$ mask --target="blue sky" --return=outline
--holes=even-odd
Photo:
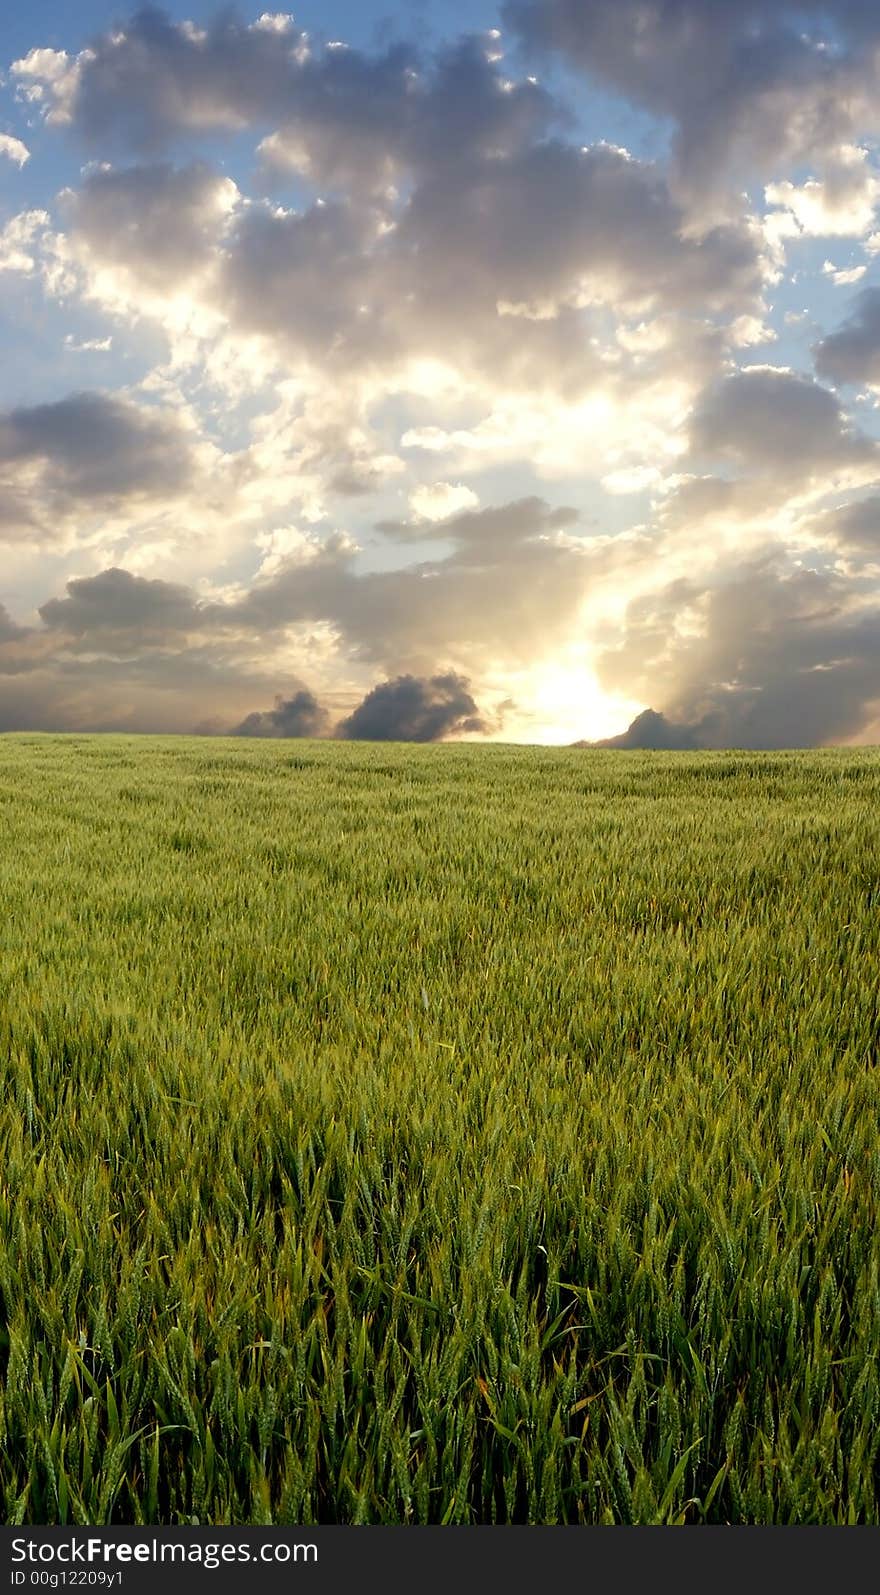
[[[560,742],[611,737],[686,746],[776,746],[876,740],[880,719],[880,306],[879,19],[863,1],[509,0],[480,9],[454,0],[388,5],[307,2],[290,15],[193,3],[140,12],[88,2],[75,11],[39,2],[3,20],[0,135],[0,728],[208,730],[259,735],[327,734],[368,697],[373,734]]]

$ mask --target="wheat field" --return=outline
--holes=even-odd
[[[880,1430],[880,1090],[880,753],[850,749],[806,754],[637,754],[487,746],[19,736],[0,738],[0,1058],[0,1511],[6,1523],[877,1523]]]

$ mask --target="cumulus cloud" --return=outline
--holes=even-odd
[[[116,638],[126,652],[172,635],[196,629],[199,622],[199,609],[190,590],[184,586],[157,579],[148,579],[119,568],[110,568],[92,577],[74,578],[67,582],[66,597],[49,600],[40,607],[40,615],[47,627],[73,640],[85,640],[89,646],[99,641],[106,647]]]
[[[144,153],[175,132],[258,125],[283,119],[262,150],[320,187],[320,200],[295,211],[268,204],[237,205],[235,185],[197,164],[177,172],[165,165],[94,173],[67,203],[71,230],[83,242],[91,272],[110,266],[139,274],[145,287],[178,294],[182,280],[215,266],[203,288],[205,307],[238,329],[282,342],[287,356],[367,370],[431,357],[523,382],[565,380],[590,369],[589,345],[575,314],[593,303],[750,311],[767,274],[759,232],[738,220],[697,228],[669,193],[663,171],[605,142],[583,150],[557,136],[565,118],[558,103],[532,79],[510,80],[479,35],[424,60],[400,45],[380,56],[339,49],[315,54],[294,28],[277,35],[226,16],[200,31],[150,11],[95,42],[76,68],[75,92],[41,51],[14,69],[62,89],[71,125],[100,143],[114,137]],[[373,184],[365,180],[364,162],[375,167]]]
[[[847,268],[836,267],[832,261],[825,261],[822,270],[824,275],[830,277],[836,286],[851,286],[858,282],[866,275],[867,267],[863,265]]]
[[[113,513],[124,508],[130,513],[145,505],[173,499],[193,486],[199,471],[199,445],[179,413],[139,404],[123,396],[83,392],[52,402],[0,412],[0,535],[4,541],[36,538],[51,541],[59,537],[71,519]]]
[[[436,742],[455,735],[484,732],[488,729],[469,690],[470,684],[465,678],[451,672],[426,679],[405,675],[379,685],[372,689],[353,713],[339,724],[336,735],[349,740]]]
[[[22,168],[30,158],[30,152],[23,141],[11,135],[0,133],[0,154]]]
[[[4,605],[0,603],[0,645],[22,637],[24,633],[24,628],[19,627],[14,621]]]
[[[801,337],[784,307],[824,288],[815,256],[787,251],[797,239],[860,240],[859,257],[829,243],[826,281],[853,287],[877,248],[880,19],[865,0],[509,0],[505,13],[523,51],[488,33],[438,47],[384,42],[369,51],[318,44],[282,14],[247,22],[228,11],[199,26],[148,9],[96,36],[79,54],[37,46],[11,69],[18,97],[83,166],[75,185],[44,199],[37,161],[26,166],[29,205],[0,228],[0,267],[21,321],[70,351],[103,356],[100,380],[139,386],[73,396],[50,384],[39,338],[28,401],[0,413],[0,542],[12,549],[15,603],[34,625],[0,619],[0,724],[187,729],[200,722],[250,735],[326,734],[335,722],[424,738],[498,726],[477,709],[515,691],[521,728],[575,736],[594,668],[624,721],[647,702],[620,745],[718,745],[865,735],[871,709],[879,447],[829,385],[878,383],[880,326],[872,289],[815,349],[815,373],[755,362],[754,350],[782,336],[794,362]],[[608,91],[594,103],[615,136],[585,145],[564,99],[576,78],[536,79],[542,49],[560,53]],[[227,176],[225,136],[235,139],[235,180]],[[593,734],[615,724],[606,702]]]
[[[607,145],[580,150],[554,141],[450,171],[440,162],[392,213],[382,204],[341,198],[296,212],[254,205],[237,214],[227,239],[212,301],[233,328],[274,340],[290,360],[352,378],[395,379],[404,388],[418,362],[433,361],[467,379],[524,390],[578,393],[605,374],[590,338],[590,309],[607,306],[644,314],[700,306],[704,313],[745,312],[758,302],[766,274],[758,234],[741,222],[713,226],[698,236],[685,231],[685,219],[657,169]]]
[[[66,190],[63,196],[66,223],[88,271],[123,274],[117,293],[127,284],[132,293],[157,292],[161,295],[177,295],[210,266],[212,251],[219,245],[226,222],[240,198],[233,181],[200,161],[179,169],[166,164],[92,171],[78,191]],[[93,284],[94,292],[112,294],[113,284]]]
[[[60,197],[64,233],[46,232],[40,266],[46,286],[108,310],[120,327],[152,320],[169,342],[169,370],[238,398],[274,383],[282,403],[254,425],[254,444],[239,469],[252,503],[268,468],[300,516],[320,517],[332,496],[363,497],[406,470],[405,441],[380,437],[375,420],[389,400],[434,405],[431,425],[457,408],[468,420],[446,435],[464,435],[484,459],[526,452],[541,470],[570,471],[580,437],[618,454],[600,472],[615,483],[646,467],[644,452],[668,447],[707,364],[721,361],[724,340],[713,321],[759,328],[771,262],[761,228],[747,217],[697,219],[672,193],[664,169],[609,142],[575,144],[561,103],[529,76],[511,78],[494,41],[478,34],[430,54],[404,45],[374,52],[314,48],[294,26],[246,25],[228,14],[199,29],[151,10],[99,37],[76,60],[40,49],[15,64],[16,77],[44,94],[52,118],[105,154],[134,149],[143,164],[115,167],[104,161]],[[155,155],[170,141],[245,129],[261,139],[263,165],[298,179],[296,207],[244,194],[223,172],[196,158],[178,167]],[[620,317],[663,329],[649,350],[614,335]],[[33,270],[40,238],[14,254]],[[408,426],[403,439],[426,438],[426,429]]]
[[[776,554],[721,570],[712,586],[683,578],[630,604],[623,641],[600,656],[600,677],[607,686],[659,702],[665,721],[673,725],[672,735],[693,737],[693,746],[764,748],[819,745],[856,738],[876,720],[880,701],[880,614],[875,587],[850,581],[837,571],[797,569]],[[654,721],[623,736],[658,729]]]
[[[816,370],[821,377],[836,384],[880,384],[880,289],[869,288],[862,291],[858,297],[853,311],[839,329],[820,340],[815,350]]]
[[[132,149],[140,155],[155,153],[178,137],[269,128],[261,150],[267,165],[296,170],[324,185],[386,185],[403,169],[507,151],[545,131],[562,114],[550,94],[528,78],[504,88],[485,36],[475,35],[440,51],[434,63],[426,63],[412,47],[398,43],[371,54],[348,48],[317,48],[291,20],[279,30],[246,23],[225,11],[200,30],[151,8],[94,40],[74,61],[56,51],[36,50],[12,65],[18,81],[37,85],[50,102],[52,116],[95,147]]]
[[[44,210],[29,210],[13,216],[0,230],[0,272],[7,271],[27,276],[35,271],[40,251],[40,240],[49,222],[49,214]]]
[[[590,77],[673,124],[678,175],[690,190],[713,191],[744,171],[770,172],[848,143],[867,129],[876,130],[880,16],[865,0],[712,0],[565,0],[506,0],[502,15],[530,50],[559,52]]]
[[[786,237],[865,236],[871,231],[880,197],[880,177],[870,161],[868,149],[853,145],[842,145],[824,158],[822,177],[812,177],[800,185],[784,180],[765,186],[765,197],[768,204],[776,208],[769,217],[766,224],[771,237],[781,241]]]
[[[311,738],[325,736],[328,730],[328,717],[326,711],[310,691],[303,689],[290,698],[277,697],[274,708],[268,711],[256,711],[249,714],[230,734],[238,736],[266,738]]]
[[[552,508],[532,497],[504,506],[468,512],[443,523],[443,540],[453,545],[447,555],[378,571],[357,571],[355,549],[341,536],[305,548],[233,604],[211,610],[212,623],[237,624],[264,637],[294,623],[329,623],[350,658],[421,674],[442,654],[472,671],[500,659],[521,664],[547,643],[548,627],[559,637],[576,627],[592,571],[606,554],[567,534],[578,518],[575,510]],[[382,523],[387,537],[436,536],[430,524]]]
[[[173,416],[164,415],[118,397],[92,393],[79,393],[55,402],[8,411],[0,416],[0,466],[9,467],[36,462],[45,465],[53,482],[71,496],[94,498],[127,493],[164,493],[186,480],[192,468],[188,442]]]
[[[875,443],[849,425],[834,394],[809,377],[784,368],[754,366],[731,375],[702,395],[691,419],[691,452],[782,478],[796,474],[804,477],[849,469],[876,470],[880,464],[880,454]]]
[[[358,571],[356,546],[340,532],[322,541],[302,536],[271,564],[269,573],[235,596],[198,598],[190,587],[116,568],[68,580],[65,597],[48,600],[39,610],[45,625],[88,646],[115,635],[124,652],[149,638],[200,633],[202,640],[237,636],[249,648],[254,639],[270,640],[297,626],[329,625],[351,659],[392,664],[396,661],[414,665],[444,647],[476,659],[487,652],[521,659],[551,621],[558,627],[574,625],[591,565],[589,547],[566,534],[578,518],[574,509],[552,509],[539,499],[528,499],[508,505],[466,513],[443,523],[443,539],[453,547],[444,557],[377,571]],[[431,524],[386,523],[388,534],[433,536]]]
[[[875,560],[880,559],[880,496],[872,494],[867,497],[825,510],[812,521],[810,530],[819,545],[829,545],[847,555],[861,555]]]
[[[701,727],[694,727],[670,721],[665,715],[651,709],[647,709],[633,719],[628,728],[621,734],[592,743],[580,742],[574,746],[596,747],[614,749],[635,749],[655,751],[694,750],[701,746],[699,735]]]
[[[284,95],[298,48],[305,50],[305,36],[300,33],[279,39],[269,30],[245,26],[229,15],[205,31],[174,22],[158,8],[143,8],[124,26],[105,33],[77,56],[49,48],[36,48],[12,64],[12,74],[21,84],[38,87],[49,105],[53,122],[72,127],[85,138],[99,142],[112,137],[141,149],[153,149],[180,126],[204,132],[220,129],[235,130],[261,111],[261,89],[267,101]]]
[[[209,721],[229,727],[228,701],[252,696],[270,675],[314,679],[340,713],[352,699],[350,686],[340,702],[339,680],[374,679],[377,665],[394,679],[419,680],[425,688],[416,702],[409,684],[394,696],[380,695],[368,713],[397,704],[403,737],[408,712],[420,736],[434,724],[464,729],[464,721],[479,718],[452,686],[474,669],[522,668],[549,634],[576,633],[589,578],[603,558],[569,534],[577,513],[532,499],[463,514],[442,523],[446,555],[377,571],[359,569],[356,546],[340,532],[321,541],[306,535],[285,538],[264,575],[226,594],[200,593],[185,584],[116,567],[67,579],[64,593],[39,605],[40,625],[15,633],[15,671],[43,681],[56,724],[73,725],[77,711],[68,695],[63,722],[58,707],[60,687],[87,680],[98,696],[82,711],[82,726],[116,724],[113,704],[143,703],[144,723],[182,730]],[[324,734],[328,724],[296,688],[267,711],[249,712],[247,700],[239,708],[238,735],[284,735],[295,722],[310,727],[307,734]],[[407,538],[434,536],[434,522],[396,523]],[[452,663],[438,678],[435,660],[444,656]],[[180,726],[185,697],[191,702],[187,724]],[[379,724],[365,715],[356,725]],[[12,670],[12,655],[0,667]]]
[[[419,485],[410,495],[410,506],[419,519],[435,522],[444,520],[460,512],[476,508],[479,502],[478,496],[471,488],[461,483],[439,482]]]

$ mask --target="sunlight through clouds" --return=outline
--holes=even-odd
[[[875,634],[880,618],[872,524],[880,486],[876,397],[880,390],[878,19],[868,7],[781,3],[681,0],[664,26],[636,0],[505,0],[498,29],[419,39],[402,8],[372,46],[350,40],[328,14],[328,44],[287,13],[139,11],[85,32],[61,13],[6,65],[0,138],[0,276],[10,344],[0,408],[0,599],[17,628],[0,649],[0,725],[15,718],[25,676],[42,723],[245,724],[251,734],[327,734],[335,722],[438,728],[436,734],[564,741],[608,739],[651,708],[686,741],[852,741],[878,722]],[[16,392],[23,326],[39,327],[39,356]],[[819,12],[834,12],[836,51],[823,53]],[[73,662],[87,689],[72,697],[65,683]]]

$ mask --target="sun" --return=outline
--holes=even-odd
[[[595,741],[621,733],[645,706],[640,702],[604,690],[586,659],[574,656],[544,662],[521,675],[511,686],[511,695],[516,706],[505,720],[501,735],[503,740],[565,745],[580,740]]]

